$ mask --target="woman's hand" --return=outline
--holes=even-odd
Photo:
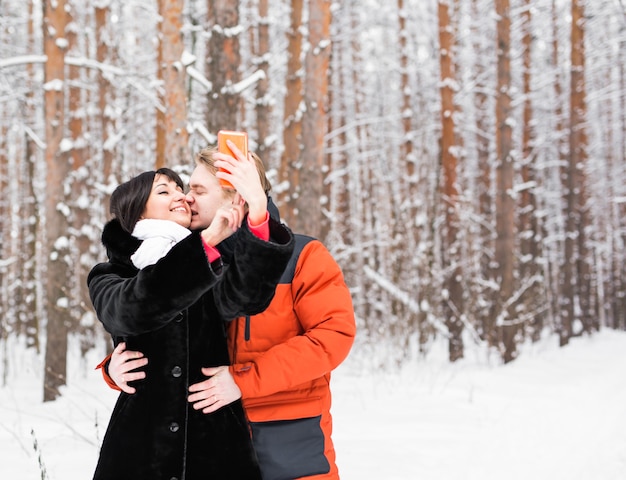
[[[141,352],[126,350],[126,343],[122,342],[117,345],[112,354],[108,367],[108,373],[111,378],[122,391],[129,394],[134,394],[136,389],[128,385],[128,382],[144,379],[146,375],[145,371],[132,372],[130,371],[146,366],[148,361]]]
[[[211,413],[241,398],[241,392],[234,380],[227,366],[221,366],[210,368],[202,368],[202,373],[209,378],[199,383],[194,384],[189,387],[189,390],[192,394],[188,397],[188,401],[193,404],[193,409],[200,410],[206,414]]]
[[[263,189],[257,168],[254,160],[250,154],[246,158],[233,142],[227,139],[227,145],[235,155],[235,157],[218,152],[214,154],[215,162],[215,166],[228,171],[217,171],[216,176],[230,182],[248,205],[248,213],[251,225],[258,225],[265,221],[267,209],[267,197]]]
[[[223,205],[217,210],[211,223],[206,229],[201,232],[201,236],[208,245],[215,246],[230,236],[239,229],[243,220],[245,214],[244,209],[244,201],[237,192],[232,202]]]

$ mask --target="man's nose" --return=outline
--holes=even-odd
[[[188,204],[191,204],[195,202],[195,200],[193,196],[191,194],[187,193],[185,196],[185,198]]]

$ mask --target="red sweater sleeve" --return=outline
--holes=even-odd
[[[261,224],[257,225],[252,225],[248,219],[248,225],[252,233],[260,239],[265,241],[269,241],[269,212],[266,212],[265,220]]]
[[[260,239],[265,241],[269,241],[269,214],[267,211],[266,214],[265,221],[258,225],[252,225],[248,218],[248,226],[251,232]],[[211,263],[219,258],[220,254],[218,250],[214,247],[205,242],[202,238],[203,245],[210,264]]]
[[[101,369],[102,375],[104,380],[110,388],[115,389],[113,390],[121,391],[121,390],[109,375],[106,366],[110,360],[112,354],[109,354],[97,365],[95,369]]]

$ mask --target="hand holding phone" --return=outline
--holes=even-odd
[[[236,157],[232,151],[228,146],[226,142],[227,140],[231,140],[235,145],[243,154],[247,159],[248,153],[248,137],[246,132],[224,130],[220,130],[217,135],[218,141],[218,151],[231,156]],[[234,188],[231,183],[223,179],[219,179],[220,185],[224,188]],[[220,170],[229,173],[231,173],[221,167]]]

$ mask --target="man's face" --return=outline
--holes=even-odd
[[[225,194],[224,189],[220,186],[219,181],[204,165],[197,165],[189,179],[189,185],[190,189],[186,197],[192,213],[190,229],[193,230],[205,229],[209,226],[213,219],[217,210],[223,205],[232,201]]]

